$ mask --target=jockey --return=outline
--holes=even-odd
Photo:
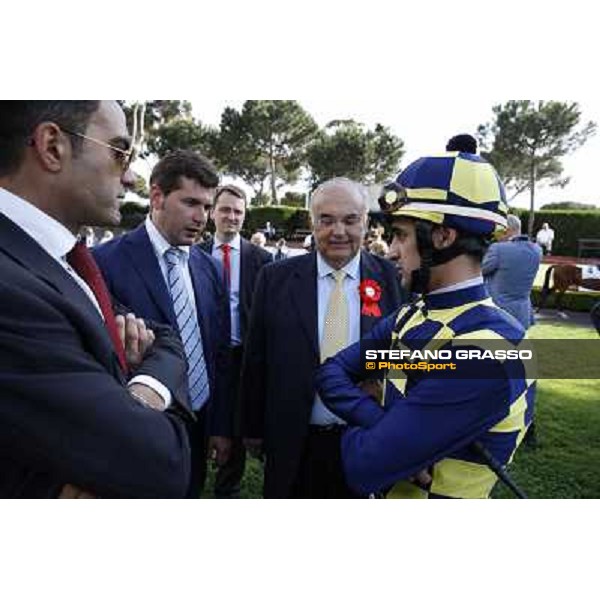
[[[493,236],[506,227],[505,189],[493,167],[478,155],[464,152],[452,152],[418,159],[385,186],[379,204],[389,220],[394,235],[391,252],[400,258],[403,284],[416,299],[380,322],[365,339],[326,361],[317,374],[318,392],[327,406],[350,425],[342,437],[341,452],[348,484],[364,496],[375,494],[390,498],[488,498],[497,479],[489,461],[502,469],[511,460],[532,419],[534,394],[533,380],[526,378],[524,361],[466,360],[455,370],[430,371],[433,361],[406,364],[398,371],[383,363],[383,372],[366,363],[366,348],[379,352],[397,349],[426,351],[488,348],[489,339],[514,350],[520,348],[526,334],[520,324],[492,303],[481,276],[481,260]],[[357,384],[376,375],[383,380],[383,398],[377,401]]]

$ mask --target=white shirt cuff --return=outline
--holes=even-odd
[[[137,375],[128,381],[128,385],[136,383],[143,384],[152,389],[161,396],[165,404],[165,409],[171,405],[172,401],[172,395],[168,388],[153,377],[146,375]]]

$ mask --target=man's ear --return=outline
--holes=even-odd
[[[457,237],[457,232],[455,229],[443,226],[435,226],[432,231],[432,240],[434,248],[438,250],[444,249],[449,247],[456,241]]]
[[[67,134],[63,132],[55,123],[49,122],[43,122],[36,127],[31,139],[30,145],[34,156],[38,163],[46,170],[53,173],[57,173],[62,170],[67,159],[72,156],[72,146],[70,141],[67,141]]]
[[[149,194],[150,206],[152,210],[161,209],[164,203],[164,195],[161,189],[157,184],[152,184],[150,188]]]

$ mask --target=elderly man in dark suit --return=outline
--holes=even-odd
[[[217,498],[239,498],[241,481],[245,468],[246,454],[241,435],[239,391],[240,374],[244,340],[250,313],[253,293],[258,273],[263,266],[272,261],[271,253],[249,242],[240,235],[246,215],[246,195],[242,189],[233,185],[220,186],[215,195],[211,215],[215,225],[215,234],[212,240],[201,244],[202,248],[222,264],[226,282],[229,290],[229,301],[231,320],[231,341],[232,365],[230,381],[234,405],[234,434],[230,456],[228,462],[219,468],[216,475],[214,491]]]
[[[140,316],[170,325],[179,332],[186,352],[191,405],[196,418],[190,429],[192,456],[192,474],[188,496],[197,498],[203,487],[206,476],[208,454],[224,465],[228,458],[232,423],[230,392],[228,386],[230,325],[227,292],[220,264],[193,243],[205,227],[219,177],[211,163],[202,156],[190,151],[176,151],[166,156],[154,167],[150,179],[150,193],[151,211],[145,222],[133,231],[95,248],[95,257],[115,298],[133,309]]]
[[[244,431],[248,446],[255,454],[263,450],[266,458],[264,492],[266,498],[344,498],[356,496],[346,485],[339,457],[339,441],[345,424],[328,410],[316,394],[314,382],[315,372],[321,362],[369,331],[378,320],[401,304],[401,294],[394,264],[386,260],[360,251],[367,224],[367,198],[363,186],[345,178],[335,178],[320,185],[313,194],[311,206],[316,252],[274,263],[263,268],[257,282],[244,357],[241,388]]]
[[[106,286],[85,244],[75,237],[83,225],[114,226],[119,223],[119,200],[134,178],[129,169],[131,146],[123,112],[115,101],[21,101],[0,103],[0,356],[0,440],[0,497],[183,497],[190,473],[190,452],[184,420],[188,407],[183,350],[179,341],[165,328],[155,327],[153,335],[137,318],[116,316]]]
[[[539,268],[542,253],[539,246],[529,241],[527,235],[521,235],[521,221],[517,215],[508,215],[507,220],[508,228],[504,240],[491,245],[485,255],[482,264],[482,272],[490,294],[496,304],[517,319],[526,330],[533,324],[533,311],[530,298],[532,286]]]

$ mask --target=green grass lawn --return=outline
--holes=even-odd
[[[520,447],[509,470],[514,479],[531,498],[600,498],[600,381],[595,379],[545,379],[539,381],[536,402],[536,413],[538,445],[534,450],[524,446]],[[540,339],[599,339],[594,329],[562,324],[539,324],[530,329],[530,337]],[[512,496],[502,485],[497,485],[493,495],[499,498]],[[557,356],[556,360],[570,358]]]
[[[510,474],[530,498],[600,498],[600,380],[571,380],[545,379],[538,382],[536,405],[536,415],[538,444],[536,448],[520,447],[509,470]],[[533,326],[529,333],[532,338],[545,339],[599,339],[594,329],[563,324],[543,324]],[[262,491],[262,464],[251,458],[248,463],[242,489],[242,498],[260,498]],[[512,498],[512,494],[502,484],[498,484],[493,493],[493,498]],[[212,490],[213,473],[211,472],[208,489]]]

